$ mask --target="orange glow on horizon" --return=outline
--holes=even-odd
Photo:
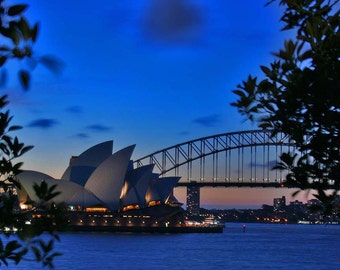
[[[221,208],[225,209],[232,208],[260,208],[264,204],[273,205],[273,198],[280,198],[286,195],[287,205],[292,201],[298,200],[304,203],[308,200],[314,198],[311,193],[301,191],[297,196],[293,197],[291,196],[297,189],[279,188],[227,188],[219,187],[217,188],[206,187],[202,188],[201,187],[200,200],[201,207],[212,208]],[[184,209],[186,206],[186,188],[182,187],[174,189],[174,194],[178,201],[184,203]]]

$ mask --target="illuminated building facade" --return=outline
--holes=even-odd
[[[190,214],[188,215],[194,216],[199,215],[200,211],[200,188],[197,184],[196,186],[193,182],[193,185],[188,186],[187,189],[187,212]]]
[[[150,207],[157,206],[158,208],[162,207],[165,214],[169,215],[171,211],[179,211],[181,204],[177,202],[172,193],[173,189],[179,181],[180,177],[166,177],[160,178],[158,174],[153,173],[153,164],[144,166],[134,169],[131,157],[135,146],[133,145],[112,154],[113,141],[109,141],[93,146],[78,156],[74,156],[60,179],[55,179],[48,175],[40,172],[25,170],[17,176],[18,180],[21,184],[21,189],[18,190],[18,197],[22,206],[28,201],[38,201],[33,188],[33,184],[44,181],[50,186],[57,184],[56,191],[60,191],[60,194],[54,198],[54,203],[65,202],[72,211],[95,212],[101,212],[122,213],[130,211],[134,211],[134,216],[139,216],[138,212],[143,213],[147,216],[154,214]]]
[[[280,197],[282,198],[275,198],[273,199],[273,203],[274,211],[278,211],[283,210],[286,206],[286,200],[285,196]]]

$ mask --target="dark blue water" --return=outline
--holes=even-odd
[[[189,269],[193,270],[222,269],[287,269],[291,270],[300,269],[340,269],[340,226],[302,225],[256,224],[247,224],[246,231],[242,231],[242,224],[227,224],[223,234],[123,234],[101,233],[73,233],[61,235],[61,242],[57,244],[57,250],[63,252],[63,256],[56,259],[56,269],[65,270],[84,270],[117,269],[121,270],[144,269],[152,270],[171,269]],[[24,264],[9,269],[41,269],[35,264]]]

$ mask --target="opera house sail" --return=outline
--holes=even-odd
[[[68,209],[67,215],[70,228],[78,230],[127,231],[137,232],[141,231],[190,232],[190,228],[186,225],[184,211],[179,203],[173,195],[173,190],[181,177],[161,177],[153,172],[154,164],[134,168],[131,158],[135,145],[129,146],[112,154],[113,141],[108,141],[93,146],[79,155],[72,157],[68,166],[60,179],[56,179],[46,174],[40,172],[27,170],[21,173],[16,177],[22,187],[17,191],[20,204],[23,208],[31,207],[26,203],[37,200],[33,187],[34,183],[44,181],[50,186],[57,184],[56,191],[61,192],[53,199],[53,203],[65,203]]]

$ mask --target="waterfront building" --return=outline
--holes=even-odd
[[[21,183],[21,188],[17,190],[20,204],[23,209],[31,206],[25,203],[38,200],[33,188],[34,184],[44,181],[50,186],[57,185],[56,191],[61,193],[53,199],[53,203],[66,203],[71,214],[77,211],[77,215],[70,215],[73,222],[82,223],[86,222],[99,224],[109,220],[122,223],[139,223],[143,222],[156,223],[158,219],[167,222],[182,222],[184,218],[184,211],[181,205],[173,195],[173,189],[181,177],[161,177],[153,171],[154,164],[134,168],[131,158],[135,145],[130,146],[112,154],[113,141],[106,141],[90,148],[78,156],[73,156],[70,160],[69,164],[59,180],[41,172],[26,170],[18,175],[17,180]],[[97,213],[94,218],[93,212]]]
[[[198,185],[194,185],[194,184],[187,187],[187,211],[190,216],[198,216],[200,213],[200,188]]]
[[[274,198],[273,203],[274,211],[278,211],[283,210],[286,206],[286,200],[285,196],[280,197],[282,198]]]
[[[322,206],[322,202],[321,204],[320,200],[316,199],[311,199],[307,201],[307,207],[310,208]]]

